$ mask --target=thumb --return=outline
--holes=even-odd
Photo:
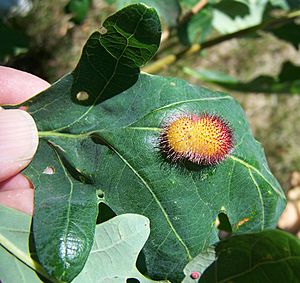
[[[22,170],[28,165],[36,151],[38,144],[38,135],[36,126],[34,120],[27,112],[20,110],[6,110],[0,109],[0,183],[10,177],[15,175]]]

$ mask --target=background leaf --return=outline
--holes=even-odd
[[[291,23],[286,24],[278,28],[274,29],[271,31],[273,35],[274,35],[280,39],[284,40],[290,43],[294,46],[295,49],[299,49],[300,39],[300,25],[295,22],[291,22]]]
[[[198,69],[194,70],[188,67],[184,67],[183,71],[187,74],[204,81],[222,84],[237,84],[239,81],[235,78],[224,73],[210,70]]]
[[[177,0],[163,0],[165,1],[157,0],[145,0],[141,1],[135,0],[113,0],[109,2],[114,2],[116,5],[118,9],[120,9],[129,4],[143,3],[147,5],[156,9],[161,18],[161,20],[169,26],[172,27],[176,26],[178,17],[179,17],[181,11],[180,6]]]
[[[300,66],[295,65],[288,61],[283,64],[281,71],[278,76],[274,77],[263,75],[257,77],[247,82],[242,82],[232,77],[222,73],[209,70],[193,70],[189,68],[185,68],[184,71],[189,74],[196,78],[206,81],[216,83],[228,89],[235,90],[242,92],[272,93],[293,94],[300,94]]]
[[[238,30],[253,26],[260,23],[263,17],[264,11],[267,5],[267,1],[252,1],[246,0],[242,1],[228,0],[223,1],[216,5],[219,8],[215,8],[213,12],[213,27],[220,32],[224,34],[234,32]],[[248,10],[248,13],[245,12]],[[232,8],[237,7],[239,8]]]
[[[0,37],[4,39],[0,46],[0,60],[4,60],[7,56],[11,55],[15,55],[19,53],[26,52],[29,45],[29,41],[26,35],[20,30],[15,29],[6,24],[1,20],[0,21]]]
[[[133,214],[123,214],[96,226],[95,241],[89,257],[84,268],[77,278],[73,282],[83,283],[118,282],[126,282],[126,279],[133,278],[144,283],[157,282],[144,277],[138,270],[135,265],[138,255],[150,234],[149,220],[144,216]]]
[[[138,255],[150,234],[149,220],[145,216],[130,214],[123,214],[96,226],[95,237],[93,247],[84,268],[80,274],[73,282],[87,283],[104,282],[124,282],[130,278],[134,278],[146,283],[155,282],[143,276],[135,266]],[[0,205],[0,258],[1,262],[0,269],[1,279],[3,283],[8,282],[22,282],[26,283],[31,282],[46,282],[46,279],[37,274],[35,270],[45,273],[34,259],[35,255],[30,249],[29,244],[33,248],[31,240],[30,225],[31,227],[31,216],[9,208]]]
[[[281,7],[287,9],[291,9],[289,10],[295,9],[299,7],[300,7],[300,1],[298,0],[269,0],[269,1],[272,5]]]
[[[32,250],[30,252],[30,236],[31,216],[10,208],[0,205],[0,262],[0,278],[3,283],[10,282],[26,283],[30,282],[34,283],[38,282],[42,282],[39,276],[35,271],[36,268],[41,274],[45,274],[45,273],[34,259],[34,254]]]
[[[211,31],[212,29],[212,10],[210,6],[208,6],[203,9],[200,10],[197,14],[193,15],[191,19],[188,21],[179,26],[178,31],[178,35],[180,39],[183,44],[188,45],[195,43],[199,43],[203,42]]]
[[[202,252],[198,255],[190,262],[187,265],[184,269],[185,279],[181,282],[184,283],[194,283],[196,279],[191,276],[193,272],[198,272],[199,276],[201,276],[208,266],[209,266],[215,261],[216,257],[214,248],[210,247],[207,250]]]
[[[270,230],[254,234],[248,234],[236,236],[220,242],[216,246],[217,259],[204,273],[199,281],[202,283],[215,282],[213,283],[229,282],[244,283],[263,282],[267,283],[280,282],[285,283],[298,282],[300,277],[300,241],[294,236],[285,232],[277,230]]]
[[[91,0],[70,0],[66,7],[66,10],[67,12],[72,14],[73,15],[72,19],[75,23],[80,24],[85,18],[89,10],[91,4]]]

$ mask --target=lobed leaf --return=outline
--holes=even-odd
[[[216,260],[204,273],[199,281],[201,283],[207,283],[212,282],[216,283],[229,282],[244,283],[263,282],[267,283],[278,282],[287,283],[294,282],[298,282],[300,277],[300,241],[294,236],[285,232],[277,230],[268,230],[258,233],[248,234],[236,236],[220,242],[216,246]]]
[[[229,95],[193,86],[181,80],[139,73],[138,67],[149,59],[158,48],[160,29],[158,18],[153,10],[140,4],[127,7],[109,18],[104,25],[107,31],[93,34],[86,45],[79,63],[74,71],[57,82],[48,89],[25,104],[37,123],[41,140],[36,158],[24,173],[31,178],[36,188],[35,196],[34,235],[39,259],[50,275],[65,281],[71,281],[82,268],[92,246],[98,200],[102,201],[117,214],[131,213],[142,214],[151,220],[151,233],[143,250],[148,275],[153,279],[166,279],[179,283],[184,277],[183,269],[192,259],[218,240],[215,220],[220,213],[227,214],[234,234],[274,228],[285,204],[285,197],[277,181],[270,172],[261,146],[253,137],[241,106]],[[159,138],[165,124],[177,115],[211,113],[219,116],[228,122],[233,131],[235,140],[234,150],[225,161],[216,166],[201,166],[184,162],[172,163],[165,159],[159,148]],[[49,171],[55,174],[44,174]]]
[[[150,224],[148,219],[144,216],[132,214],[123,214],[107,221],[101,224],[96,226],[95,239],[94,244],[86,264],[84,268],[77,278],[73,282],[83,283],[120,282],[125,282],[129,279],[134,279],[144,283],[158,282],[149,279],[142,275],[138,270],[135,265],[138,255],[150,234]]]
[[[0,277],[3,282],[21,282],[25,283],[30,282],[34,283],[41,282],[41,275],[47,275],[35,260],[35,254],[32,245],[30,229],[31,225],[31,216],[10,208],[0,205],[0,263]],[[38,273],[34,272],[38,270]]]
[[[113,96],[134,84],[138,77],[139,67],[147,62],[153,55],[158,47],[160,35],[160,29],[158,17],[154,10],[141,5],[132,5],[118,12],[107,19],[103,25],[106,30],[103,34],[96,32],[89,39],[85,46],[79,63],[74,71],[66,76],[40,95],[28,102],[30,112],[38,123],[39,131],[44,129],[51,130],[58,127],[63,131],[68,132],[71,125],[87,130],[91,125],[97,125],[96,120],[90,120],[86,115],[96,107],[100,102]],[[76,158],[82,164],[74,168],[69,157],[64,156],[64,149],[55,142],[48,139],[41,140],[36,158],[26,172],[33,182],[35,187],[35,211],[33,225],[34,237],[39,260],[51,276],[64,281],[71,281],[82,269],[92,246],[97,215],[98,199],[96,194],[99,187],[94,179],[96,168],[103,162],[102,157],[98,155],[99,147],[85,139],[84,138],[74,139],[67,143],[71,151],[76,154]],[[73,147],[73,141],[77,141],[77,146]],[[52,118],[43,119],[50,114]],[[86,129],[87,122],[92,124]],[[43,109],[48,113],[45,117]],[[53,106],[55,111],[51,113]]]

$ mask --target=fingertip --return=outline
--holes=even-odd
[[[0,191],[12,190],[12,189],[16,188],[33,189],[33,186],[30,180],[22,174],[20,173],[2,182],[0,182]]]
[[[15,188],[13,189],[1,191],[0,189],[0,204],[26,213],[27,214],[32,215],[33,213],[34,190],[27,188]]]
[[[0,110],[0,153],[1,151],[0,160],[0,182],[5,180],[17,174],[27,166],[32,159],[37,149],[38,143],[38,132],[33,118],[26,112],[22,110]]]
[[[10,105],[19,104],[27,100],[50,86],[50,84],[44,80],[40,78],[29,73],[14,69],[8,67],[0,66],[0,104],[6,105]]]

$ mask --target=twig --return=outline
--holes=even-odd
[[[201,9],[205,7],[205,6],[208,2],[208,0],[200,0],[197,4],[180,19],[178,25],[179,26],[185,23],[194,15],[198,13]],[[167,30],[164,35],[164,32],[161,41],[161,43],[163,43],[169,39],[172,34],[170,31],[171,30]]]
[[[203,9],[208,2],[208,0],[200,0],[194,7],[183,16],[179,24],[180,25],[181,25],[187,22],[192,16],[196,14],[202,9]]]
[[[259,30],[271,30],[280,26],[284,25],[289,22],[300,16],[300,10],[298,10],[293,12],[289,13],[285,16],[278,19],[273,20],[261,23],[257,25],[241,30],[228,34],[220,36],[210,40],[206,41],[201,44],[195,44],[178,52],[174,54],[168,55],[143,68],[142,71],[149,73],[156,73],[161,70],[165,68],[175,62],[183,58],[194,54],[202,50],[216,45],[220,43],[234,38],[238,38],[243,36],[247,34],[255,32]]]

